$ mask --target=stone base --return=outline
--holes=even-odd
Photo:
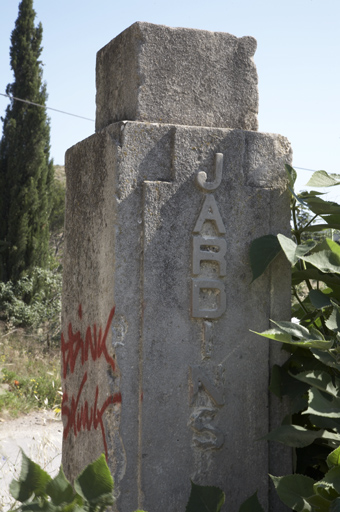
[[[227,495],[225,510],[237,512],[241,503],[257,490],[264,508],[273,511],[285,510],[269,496],[268,472],[277,453],[268,451],[268,442],[259,440],[276,421],[278,405],[269,401],[268,387],[270,367],[277,356],[268,343],[248,330],[262,331],[269,327],[269,319],[290,318],[290,267],[282,260],[278,260],[273,274],[269,271],[252,284],[248,253],[251,240],[268,233],[289,233],[290,214],[284,163],[290,160],[290,145],[283,136],[235,130],[120,121],[69,149],[66,159],[67,189],[62,329],[63,333],[64,383],[63,421],[64,425],[63,464],[67,477],[74,478],[83,467],[104,451],[115,480],[118,511],[127,512],[140,508],[150,511],[183,512],[190,493],[190,479],[199,484],[220,486]],[[290,470],[290,454],[284,451],[280,465],[282,475]],[[222,170],[220,184],[217,178],[219,164]]]

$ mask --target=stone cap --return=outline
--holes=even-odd
[[[120,34],[97,53],[96,76],[96,132],[113,123],[125,120],[184,125],[257,130],[258,96],[256,68],[252,58],[258,45],[253,37],[238,38],[227,33],[181,28],[174,28],[142,22],[136,22]]]

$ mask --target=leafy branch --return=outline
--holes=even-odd
[[[10,491],[15,500],[22,504],[14,510],[14,505],[10,510],[14,512],[104,512],[108,507],[113,505],[115,501],[113,494],[114,488],[114,483],[105,459],[104,453],[95,461],[84,469],[76,479],[73,487],[66,477],[61,466],[58,474],[54,479],[39,466],[26,456],[22,450],[22,465],[19,480],[13,480],[10,486]],[[201,486],[191,482],[191,492],[186,508],[186,512],[220,512],[225,500],[225,494],[218,487]],[[134,512],[146,512],[141,509]],[[243,509],[247,512],[252,509]]]
[[[334,239],[334,230],[340,230],[340,205],[332,201],[322,200],[320,192],[314,191],[297,194],[294,190],[296,171],[286,164],[291,200],[292,224],[292,239],[281,234],[262,237],[253,241],[250,250],[250,259],[254,280],[261,276],[273,260],[280,254],[284,254],[292,268],[293,321],[272,322],[272,329],[256,334],[282,343],[289,356],[282,366],[275,365],[272,370],[270,389],[280,398],[287,395],[290,400],[290,413],[278,428],[268,434],[266,439],[280,442],[294,448],[296,453],[296,474],[282,477],[271,477],[280,498],[291,509],[300,512],[334,512],[340,509],[340,247]],[[324,170],[314,173],[307,186],[328,187],[340,184],[340,175],[329,175]]]

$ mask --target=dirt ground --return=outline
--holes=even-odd
[[[62,421],[51,411],[36,411],[13,420],[8,420],[4,419],[0,420],[0,512],[6,512],[12,502],[9,492],[9,485],[13,477],[17,479],[20,473],[21,458],[20,451],[21,447],[28,457],[45,469],[52,476],[56,474],[59,468],[61,461],[62,433]]]

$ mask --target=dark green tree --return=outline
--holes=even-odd
[[[11,99],[3,123],[3,134],[0,144],[0,279],[4,281],[12,280],[17,281],[24,271],[28,272],[34,267],[46,267],[49,259],[49,223],[52,203],[53,163],[49,158],[50,144],[50,127],[45,108]],[[33,0],[22,0],[19,5],[19,13],[11,36],[10,61],[14,76],[14,82],[8,85],[6,91],[9,95],[45,106],[47,100],[46,85],[42,80],[42,63],[39,59],[42,51],[42,25],[34,26],[35,14],[33,7]]]

